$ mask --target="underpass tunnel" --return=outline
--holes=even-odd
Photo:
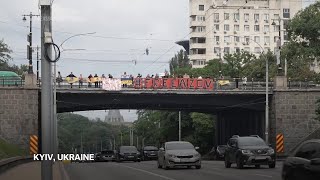
[[[225,145],[229,139],[230,138],[234,135],[244,136],[253,135],[258,135],[263,138],[264,138],[265,116],[264,111],[255,111],[243,109],[231,109],[233,110],[223,111],[217,112],[216,136],[216,145]]]

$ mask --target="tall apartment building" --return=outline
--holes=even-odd
[[[204,67],[207,61],[214,59],[222,58],[225,54],[237,52],[244,50],[259,55],[261,52],[270,50],[275,51],[279,38],[279,30],[281,37],[281,44],[285,43],[288,38],[287,33],[285,30],[290,18],[293,18],[296,13],[303,8],[303,0],[189,0],[190,12],[190,26],[191,30],[190,39],[190,58],[193,68],[199,68]]]

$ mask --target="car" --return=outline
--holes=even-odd
[[[106,161],[106,162],[110,161],[114,161],[116,160],[114,151],[112,150],[104,150],[100,152],[99,161]]]
[[[285,180],[299,180],[303,179],[310,180],[319,180],[320,178],[320,139],[315,139],[313,140],[309,140],[304,142],[284,161],[282,171],[282,179]]]
[[[224,159],[225,154],[225,150],[227,146],[225,145],[220,145],[216,147],[213,147],[211,151],[210,152],[210,156],[213,156],[213,159],[216,160]]]
[[[140,162],[141,158],[140,160],[140,154],[135,146],[120,146],[117,152],[116,159],[117,162],[128,161]]]
[[[170,142],[166,142],[163,147],[159,149],[157,165],[158,165],[158,168],[162,168],[166,169],[173,168],[179,166],[185,166],[189,168],[193,167],[194,165],[196,169],[200,169],[201,167],[201,155],[196,150],[200,149],[198,147],[194,147],[190,142],[182,141],[172,141]]]
[[[225,166],[226,168],[230,168],[232,163],[236,163],[237,167],[237,168],[242,169],[244,165],[255,165],[256,168],[260,168],[260,165],[268,165],[270,169],[271,168],[275,168],[276,162],[276,157],[274,149],[267,145],[263,139],[256,135],[248,136],[243,136],[241,137],[237,135],[236,135],[229,139],[225,152]]]
[[[154,146],[146,146],[142,148],[141,152],[141,156],[142,160],[157,160],[158,158],[158,148]]]

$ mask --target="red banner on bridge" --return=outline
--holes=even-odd
[[[210,79],[202,79],[182,78],[157,78],[159,79],[151,78],[135,78],[134,81],[134,88],[139,89],[205,89],[212,90],[214,87],[214,80]]]

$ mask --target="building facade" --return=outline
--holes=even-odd
[[[189,0],[190,12],[190,26],[191,30],[190,37],[190,58],[193,68],[203,68],[209,60],[216,59],[223,59],[225,54],[238,52],[244,50],[258,55],[269,50],[276,52],[281,44],[285,43],[288,38],[287,32],[285,30],[289,21],[303,6],[303,0],[216,0]],[[279,42],[279,33],[281,38]]]

